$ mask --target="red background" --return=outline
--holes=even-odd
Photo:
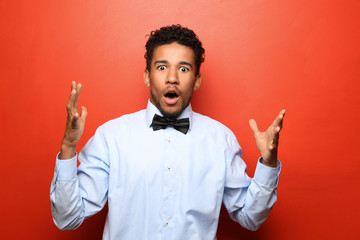
[[[106,211],[89,219],[76,231],[60,232],[51,220],[49,192],[55,161],[64,130],[66,115],[65,105],[70,92],[71,80],[84,83],[80,104],[86,106],[89,112],[84,135],[79,145],[79,150],[91,136],[99,125],[110,119],[145,108],[149,91],[143,84],[145,42],[150,31],[164,25],[179,23],[195,30],[206,48],[206,59],[202,69],[202,86],[193,99],[193,109],[218,120],[233,130],[243,148],[250,176],[254,173],[258,152],[247,120],[254,117],[262,129],[268,126],[282,108],[287,108],[287,113],[281,137],[279,156],[283,164],[277,202],[272,213],[261,229],[256,232],[247,231],[229,219],[226,212],[222,210],[217,239],[360,239],[359,221],[360,211],[359,203],[360,167],[358,150],[359,146],[360,17],[360,1],[332,0],[297,1],[281,0],[222,1],[218,0],[186,1],[142,0],[132,1],[102,1],[98,0],[84,1],[12,1],[1,0],[0,5],[0,33],[1,125],[0,141],[1,163],[0,171],[1,197],[0,239],[101,239]]]

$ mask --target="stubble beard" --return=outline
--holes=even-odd
[[[152,91],[149,92],[151,92],[151,96],[153,100],[155,105],[164,117],[168,119],[176,119],[184,110],[189,104],[191,100],[192,96],[189,97],[188,101],[186,101],[184,105],[178,110],[174,112],[170,112],[166,111],[162,108],[160,104],[159,99],[156,98],[155,93],[154,95]]]

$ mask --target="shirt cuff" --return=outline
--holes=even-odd
[[[278,159],[277,162],[277,167],[270,167],[263,164],[262,163],[262,158],[260,158],[257,165],[253,179],[257,182],[264,185],[271,187],[277,187],[278,183],[278,180],[281,168],[281,163]]]
[[[71,159],[61,160],[59,158],[59,153],[56,158],[57,178],[58,181],[68,181],[74,179],[77,175],[77,154],[72,158]]]

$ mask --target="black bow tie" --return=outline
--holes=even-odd
[[[167,128],[168,126],[172,126],[175,129],[185,134],[188,132],[189,126],[189,118],[185,118],[176,120],[169,120],[156,114],[155,114],[152,121],[152,127],[154,131]]]

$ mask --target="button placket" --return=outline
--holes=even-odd
[[[173,147],[174,139],[176,135],[173,129],[166,129],[164,132],[166,133],[164,137],[165,137],[164,159],[164,163],[163,167],[164,175],[163,199],[163,216],[164,228],[167,228],[166,232],[170,230],[169,226],[174,213],[174,189],[176,186],[176,181],[174,178],[174,151]]]

